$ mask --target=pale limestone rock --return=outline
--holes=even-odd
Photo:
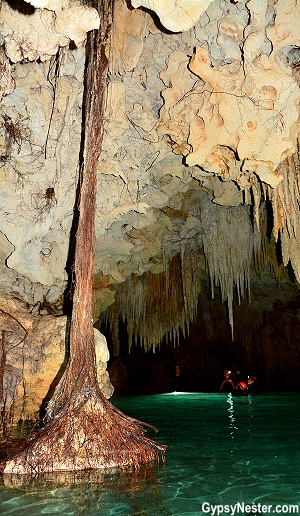
[[[3,96],[10,94],[14,89],[15,87],[15,82],[12,76],[11,70],[11,66],[7,57],[2,47],[0,49],[0,101]]]
[[[191,165],[199,165],[205,168],[211,152],[217,145],[228,146],[238,153],[240,161],[249,160],[256,164],[257,172],[260,176],[260,164],[270,169],[268,176],[262,171],[262,180],[273,186],[277,186],[280,180],[275,172],[278,165],[287,155],[291,155],[295,151],[296,139],[292,130],[298,118],[298,113],[295,108],[299,101],[299,88],[294,78],[284,75],[275,61],[266,55],[257,58],[255,69],[251,64],[251,71],[247,65],[231,73],[227,65],[218,70],[212,69],[207,50],[199,46],[189,66],[192,71],[211,86],[211,93],[205,104],[199,109],[191,122],[191,134],[188,141],[193,147],[193,151],[187,158],[187,163]],[[251,77],[252,85],[251,91],[244,89],[245,80],[244,71]],[[249,171],[246,161],[244,168],[245,172]],[[238,114],[233,118],[232,113]]]
[[[55,31],[59,34],[63,34],[65,37],[74,42],[77,47],[81,46],[85,41],[87,32],[94,29],[98,29],[100,22],[97,10],[86,5],[77,4],[57,12],[54,27]]]
[[[293,267],[294,272],[298,282],[300,282],[300,246],[299,241],[294,235],[289,233],[287,228],[282,228],[281,232],[282,252],[283,262],[286,267],[290,260]],[[299,226],[299,220],[296,219],[296,225]]]
[[[19,304],[13,301],[0,301],[0,317],[2,332],[2,344],[5,348],[6,354],[4,367],[3,386],[3,396],[6,414],[11,414],[13,421],[39,418],[39,411],[44,399],[48,397],[63,362],[66,355],[66,332],[67,320],[66,316],[56,317],[46,315],[42,316],[29,313]],[[106,369],[106,364],[109,358],[109,354],[105,337],[95,328],[95,341],[97,373],[100,388],[108,398],[112,395],[113,391]]]
[[[153,32],[154,26],[150,17],[142,11],[138,10],[130,10],[125,2],[119,1],[114,4],[114,21],[111,33],[111,41],[110,46],[107,50],[110,56],[111,63],[110,67],[113,74],[118,74],[123,75],[126,71],[133,70],[137,64],[143,49],[143,40],[147,35],[150,28]]]
[[[167,141],[158,132],[158,113],[162,105],[160,91],[163,84],[159,76],[172,43],[173,36],[165,35],[153,29],[153,23],[149,14],[136,11],[138,15],[136,27],[128,26],[129,37],[118,19],[113,32],[113,42],[117,57],[116,61],[111,50],[111,71],[107,102],[107,123],[102,152],[98,168],[98,187],[100,194],[97,201],[96,238],[96,275],[99,271],[111,276],[112,282],[122,282],[131,274],[141,274],[148,270],[163,270],[162,258],[159,265],[155,257],[161,250],[161,240],[163,235],[171,229],[170,218],[157,211],[170,203],[175,203],[170,200],[177,196],[176,206],[181,207],[181,195],[188,190],[188,185],[192,180],[191,170],[184,166],[180,154],[176,155]],[[133,70],[131,60],[125,56],[127,48],[127,37],[136,38],[136,43],[141,54]],[[125,2],[121,2],[117,12],[122,11],[122,18],[133,21],[133,17],[124,14]],[[123,52],[123,76],[119,75],[120,47]],[[180,46],[181,36],[175,36],[176,45]]]
[[[112,396],[114,389],[110,381],[108,373],[106,369],[109,358],[109,353],[107,345],[106,339],[102,333],[94,327],[95,347],[96,357],[97,377],[100,388],[107,398],[109,398]]]
[[[109,124],[111,132],[115,137],[124,135],[128,129],[129,123],[126,115],[125,96],[126,92],[124,83],[120,81],[116,81],[114,82],[110,82],[108,86],[107,93],[106,111]]]
[[[67,257],[69,233],[72,221],[74,200],[78,174],[78,150],[80,143],[81,128],[80,117],[83,86],[84,48],[72,52],[62,49],[57,60],[40,64],[28,63],[16,68],[14,75],[16,87],[13,93],[4,97],[2,104],[2,117],[6,117],[15,132],[11,134],[3,122],[4,136],[1,147],[1,155],[6,157],[1,164],[1,178],[0,208],[1,218],[0,229],[12,246],[7,258],[6,264],[19,278],[23,277],[34,284],[44,286],[42,295],[53,301],[61,296],[66,284],[66,274],[64,269]],[[30,303],[35,303],[37,299],[33,300],[28,288],[20,295]],[[57,64],[59,73],[55,76],[54,69]]]
[[[93,29],[99,28],[99,16],[96,10],[87,6],[77,5],[60,10],[55,13],[47,9],[43,10],[37,9],[29,16],[22,13],[15,9],[13,10],[4,0],[1,5],[1,35],[4,40],[6,53],[10,60],[15,63],[24,59],[31,61],[39,59],[43,61],[50,59],[52,56],[57,54],[59,48],[67,46],[71,39],[78,46],[82,45],[86,38],[86,33]]]
[[[12,75],[8,76],[9,66],[3,60],[3,68],[6,72],[0,85],[5,96],[2,103],[0,122],[2,131],[0,137],[1,159],[0,230],[10,244],[10,250],[4,259],[6,267],[6,278],[10,277],[11,290],[32,305],[47,298],[49,302],[58,303],[66,285],[65,263],[67,258],[69,233],[72,221],[76,186],[78,178],[78,157],[81,134],[81,110],[85,56],[84,48],[72,51],[60,49],[72,40],[79,46],[84,42],[87,30],[99,27],[99,17],[95,9],[73,4],[55,14],[47,9],[43,11],[36,9],[29,17],[13,9],[4,1],[1,6],[1,33],[7,56],[13,61],[22,60],[22,65],[14,67]],[[38,59],[51,61],[38,64],[23,62]],[[5,288],[8,295],[9,286]]]
[[[45,8],[49,10],[55,11],[59,11],[61,9],[68,7],[72,4],[77,3],[75,0],[75,2],[71,0],[30,0],[30,4],[35,7],[41,9]]]
[[[162,92],[165,102],[161,115],[162,124],[159,131],[168,135],[175,141],[173,147],[183,148],[187,164],[202,167],[192,174],[196,177],[207,176],[207,172],[219,175],[224,182],[234,180],[240,185],[248,185],[243,175],[258,174],[262,181],[276,187],[283,178],[275,169],[284,159],[295,151],[297,134],[299,130],[298,109],[300,95],[299,86],[293,75],[291,66],[287,67],[281,58],[282,40],[288,38],[287,44],[291,43],[291,32],[288,24],[285,33],[277,15],[274,27],[270,22],[272,11],[268,2],[247,2],[250,16],[249,22],[245,16],[242,1],[238,10],[231,5],[226,14],[220,9],[225,8],[226,2],[211,4],[208,18],[202,17],[195,29],[196,40],[203,40],[203,46],[196,45],[196,51],[188,65],[188,57],[176,52],[169,57],[166,70],[160,76],[168,88]],[[280,4],[277,13],[284,16],[288,10],[297,20],[299,7],[288,9]],[[193,82],[187,71],[187,67],[203,81]],[[186,153],[185,142],[192,147],[192,152]],[[295,29],[293,40],[297,45],[297,33]],[[284,33],[279,40],[278,31]],[[225,52],[221,42],[226,42]],[[218,19],[218,27],[213,21]],[[210,27],[214,27],[215,35]],[[209,38],[204,44],[205,37]]]
[[[5,404],[5,412],[7,416],[12,411],[12,419],[15,423],[20,419],[36,419],[41,405],[64,359],[65,353],[64,337],[66,324],[66,317],[41,316],[29,314],[20,304],[13,301],[2,300],[0,304],[0,311],[1,325],[5,333],[1,338],[6,352],[3,381],[3,400]]]
[[[162,24],[168,29],[174,32],[177,32],[187,30],[194,26],[195,24],[213,0],[135,0],[131,0],[132,6],[136,8],[143,6],[156,12],[159,17]]]

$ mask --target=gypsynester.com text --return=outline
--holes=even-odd
[[[294,505],[290,504],[277,505],[256,503],[258,504],[246,504],[243,502],[238,502],[234,504],[211,504],[207,502],[203,502],[201,507],[202,513],[206,514],[210,516],[219,516],[224,515],[235,516],[239,514],[299,514],[299,505],[295,504]]]

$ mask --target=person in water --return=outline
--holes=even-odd
[[[231,391],[231,393],[235,390],[235,386],[233,381],[231,377],[231,371],[229,370],[225,370],[224,373],[224,378],[220,386],[220,391],[230,393]]]
[[[234,394],[239,396],[240,395],[246,395],[248,394],[247,389],[247,384],[245,382],[241,381],[237,384]]]
[[[185,380],[181,373],[180,367],[177,364],[174,369],[174,372],[170,379],[169,383],[170,391],[173,392],[184,392],[186,389],[186,385]]]
[[[256,392],[257,379],[256,377],[252,375],[253,376],[248,376],[247,383],[247,393],[250,394]]]

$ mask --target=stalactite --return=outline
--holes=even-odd
[[[261,247],[259,250],[259,246],[255,246],[258,250],[254,255],[253,259],[253,263],[256,274],[259,275],[269,266],[269,273],[270,277],[275,277],[277,285],[283,277],[286,272],[285,268],[282,262],[278,264],[278,260],[275,243],[273,236],[269,241],[267,235],[267,210],[264,201],[260,207],[260,232],[259,237],[261,241]],[[265,188],[264,197],[267,199],[269,196],[269,191],[267,185],[261,185]]]
[[[262,220],[261,221],[262,213],[262,201],[267,199],[267,185],[264,183],[262,183],[257,175],[253,173],[249,173],[248,179],[250,187],[244,191],[244,204],[247,205],[252,206],[253,218],[255,222],[258,232],[254,233],[260,236],[260,232]]]
[[[113,354],[114,356],[118,356],[120,351],[119,329],[119,320],[117,317],[116,319],[112,319],[110,322],[111,334],[112,338],[113,350]]]
[[[189,315],[190,320],[193,321],[196,315],[197,311],[198,298],[201,288],[199,273],[199,247],[196,237],[181,245],[180,253],[181,261],[181,271],[183,294],[185,313]]]
[[[290,261],[294,270],[297,280],[300,281],[300,249],[298,241],[300,233],[300,215],[299,211],[300,195],[300,170],[298,153],[288,158],[278,167],[278,173],[282,174],[283,179],[276,189],[269,188],[268,192],[272,202],[274,225],[273,232],[276,242],[280,231],[282,257],[285,267]]]
[[[165,245],[163,245],[162,253],[163,259],[163,265],[165,273],[166,279],[166,287],[168,290],[169,286],[169,272],[170,262],[172,257],[168,251],[167,246]]]
[[[236,288],[239,303],[247,288],[250,295],[250,268],[253,257],[261,250],[261,238],[259,216],[259,209],[255,210],[254,218],[258,222],[252,223],[250,217],[250,206],[244,205],[234,207],[215,205],[204,192],[198,208],[194,209],[193,215],[199,219],[202,232],[203,246],[211,281],[212,298],[214,295],[214,286],[220,286],[222,301],[227,301],[228,305],[229,321],[233,333],[233,312],[232,305]],[[258,195],[254,204],[258,205]]]

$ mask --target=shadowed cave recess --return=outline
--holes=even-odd
[[[6,439],[18,423],[41,421],[46,412],[70,356],[69,333],[73,293],[79,274],[74,276],[74,253],[78,220],[85,211],[79,201],[92,146],[90,121],[97,120],[103,138],[93,151],[96,185],[94,232],[95,250],[91,254],[87,247],[82,269],[89,268],[93,258],[91,312],[95,350],[91,355],[99,388],[106,401],[114,393],[151,393],[169,392],[169,379],[176,365],[180,366],[188,392],[217,392],[225,369],[232,369],[236,379],[256,375],[260,391],[300,391],[300,277],[299,156],[300,42],[299,37],[300,7],[294,2],[199,1],[183,0],[177,2],[118,0],[96,4],[63,0],[33,0],[31,4],[1,1],[0,96],[1,153],[0,232],[0,296],[1,352],[0,373],[1,433]],[[93,67],[87,37],[94,38],[107,23],[108,28],[99,53],[102,65],[101,111],[89,113],[98,90],[88,90],[88,72],[95,78],[98,70]],[[105,9],[108,4],[111,10],[108,24]]]

